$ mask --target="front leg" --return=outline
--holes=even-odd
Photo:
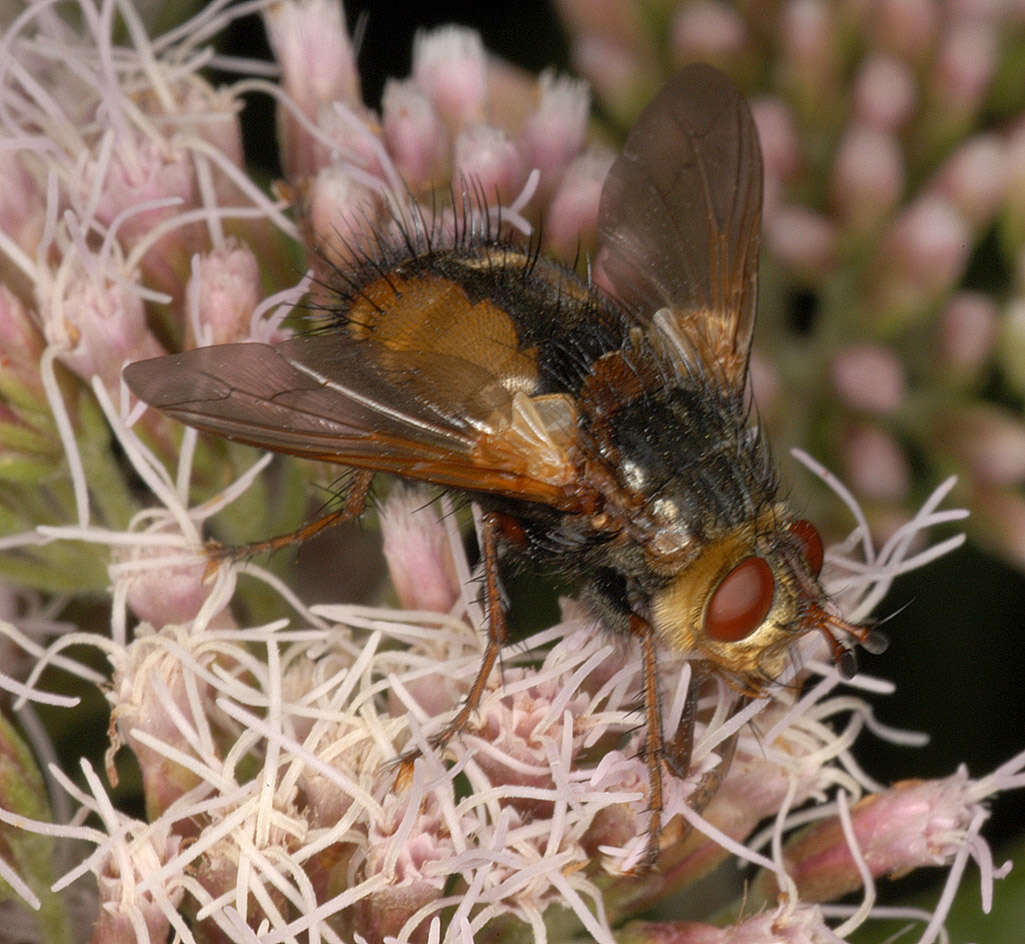
[[[630,632],[640,640],[643,658],[643,677],[647,737],[645,757],[649,778],[649,811],[648,844],[641,872],[646,872],[653,867],[659,853],[659,842],[662,826],[663,796],[661,767],[664,753],[661,706],[658,687],[656,642],[653,628],[649,622],[633,613],[630,619]]]
[[[667,766],[676,777],[683,779],[689,776],[694,746],[694,733],[696,729],[698,701],[705,682],[709,680],[709,672],[702,668],[703,663],[691,662],[693,670],[679,727],[672,741],[667,745],[665,756]],[[738,730],[728,737],[720,752],[721,760],[717,766],[703,774],[688,799],[688,806],[697,813],[701,813],[715,794],[729,770],[734,756],[740,731]],[[727,717],[731,717],[745,705],[750,698],[742,697],[738,703],[730,707]]]

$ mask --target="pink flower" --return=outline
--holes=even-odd
[[[481,120],[484,116],[487,81],[485,52],[480,36],[473,30],[450,26],[431,31],[419,31],[414,40],[412,73],[414,81],[433,104],[435,110],[453,132]]]

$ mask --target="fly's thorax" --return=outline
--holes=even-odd
[[[779,504],[766,509],[760,516],[702,544],[692,560],[651,596],[652,623],[662,644],[673,650],[696,654],[755,692],[768,680],[777,678],[784,670],[788,648],[798,636],[815,627],[806,618],[822,603],[824,595],[816,579],[821,563],[821,547],[816,530],[807,522],[795,519]]]

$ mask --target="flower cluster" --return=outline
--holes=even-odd
[[[782,0],[767,5],[690,0],[652,6],[631,0],[558,0],[575,66],[589,80],[600,102],[627,126],[673,67],[699,58],[722,67],[751,93],[767,170],[760,330],[753,374],[761,412],[780,440],[835,456],[880,537],[909,515],[922,494],[913,465],[922,463],[934,479],[957,471],[960,498],[975,510],[968,532],[1018,568],[1025,566],[1025,427],[1020,416],[1025,389],[1025,88],[1021,80],[1025,11],[1020,2],[906,0],[824,3],[817,0]],[[825,383],[834,396],[815,396]]]
[[[946,893],[936,912],[897,912],[935,941],[969,857],[978,863],[987,902],[997,869],[980,834],[988,797],[1025,784],[1025,754],[977,781],[962,770],[943,780],[880,785],[859,767],[850,750],[863,729],[904,744],[920,738],[883,727],[856,690],[889,691],[888,684],[862,675],[846,690],[817,638],[803,641],[779,687],[745,704],[725,683],[693,674],[685,657],[660,660],[665,728],[693,722],[693,765],[688,778],[665,777],[660,855],[655,870],[644,872],[650,787],[637,706],[644,686],[641,655],[568,598],[555,624],[505,651],[468,729],[439,750],[432,741],[468,691],[480,664],[485,620],[457,516],[442,498],[396,487],[377,511],[396,606],[308,605],[271,566],[210,555],[204,529],[230,544],[283,531],[302,517],[307,488],[323,471],[203,439],[132,402],[119,379],[124,362],[216,342],[287,338],[291,310],[319,286],[294,272],[295,247],[306,243],[337,265],[370,233],[415,214],[435,213],[440,225],[490,211],[515,230],[541,223],[549,251],[570,257],[593,237],[601,182],[613,155],[588,139],[589,91],[578,79],[526,76],[488,56],[475,33],[452,27],[419,36],[411,78],[387,85],[379,115],[363,105],[351,39],[334,0],[208,5],[189,21],[153,38],[130,2],[79,0],[72,11],[32,0],[0,36],[0,266],[1,686],[20,728],[0,720],[0,866],[6,924],[19,939],[125,941],[448,941],[529,936],[536,941],[836,941],[888,910],[875,903],[875,878],[926,866],[948,866]],[[958,535],[923,550],[929,529],[965,518],[941,507],[952,481],[881,533],[850,494],[807,456],[803,459],[856,519],[850,538],[827,554],[823,580],[848,619],[866,619],[895,577],[960,544]],[[654,84],[632,6],[607,4],[620,43],[610,68],[608,35],[579,30],[579,64],[613,112],[625,115],[645,88],[624,89],[623,75]],[[769,125],[794,122],[793,104],[818,88],[799,68],[802,54],[829,72],[808,3],[780,18],[793,37],[792,103],[769,99],[758,108],[774,189],[769,244],[783,258],[775,232],[802,157],[792,136],[794,169],[780,173]],[[905,396],[891,355],[880,344],[844,349],[831,374],[847,409],[892,416]],[[731,860],[750,869],[730,917],[687,922],[632,921]],[[239,119],[243,94],[273,97],[286,182],[269,196],[244,168]],[[277,64],[219,57],[210,44],[233,17],[261,10]],[[106,762],[54,746],[78,738],[99,695],[110,711]],[[674,42],[689,43],[713,13],[729,28],[730,9],[692,3],[673,29]],[[862,235],[884,219],[859,199],[845,211]],[[222,89],[202,77],[210,65],[242,76]],[[795,256],[803,277],[823,286],[828,270]],[[879,290],[906,305],[908,289],[881,277]],[[357,568],[357,551],[341,549],[337,569]],[[892,325],[907,310],[890,305],[877,322]],[[740,28],[737,62],[751,52]],[[830,258],[847,244],[833,231]],[[831,904],[854,890],[860,903]]]

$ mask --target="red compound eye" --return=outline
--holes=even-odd
[[[752,556],[743,560],[727,574],[713,593],[705,613],[705,630],[708,636],[720,642],[732,642],[744,639],[761,625],[771,606],[774,595],[774,580],[770,567],[763,558]]]
[[[822,539],[816,527],[809,520],[801,519],[790,525],[789,530],[800,546],[806,565],[813,576],[817,577],[821,571],[824,559],[824,549]]]

